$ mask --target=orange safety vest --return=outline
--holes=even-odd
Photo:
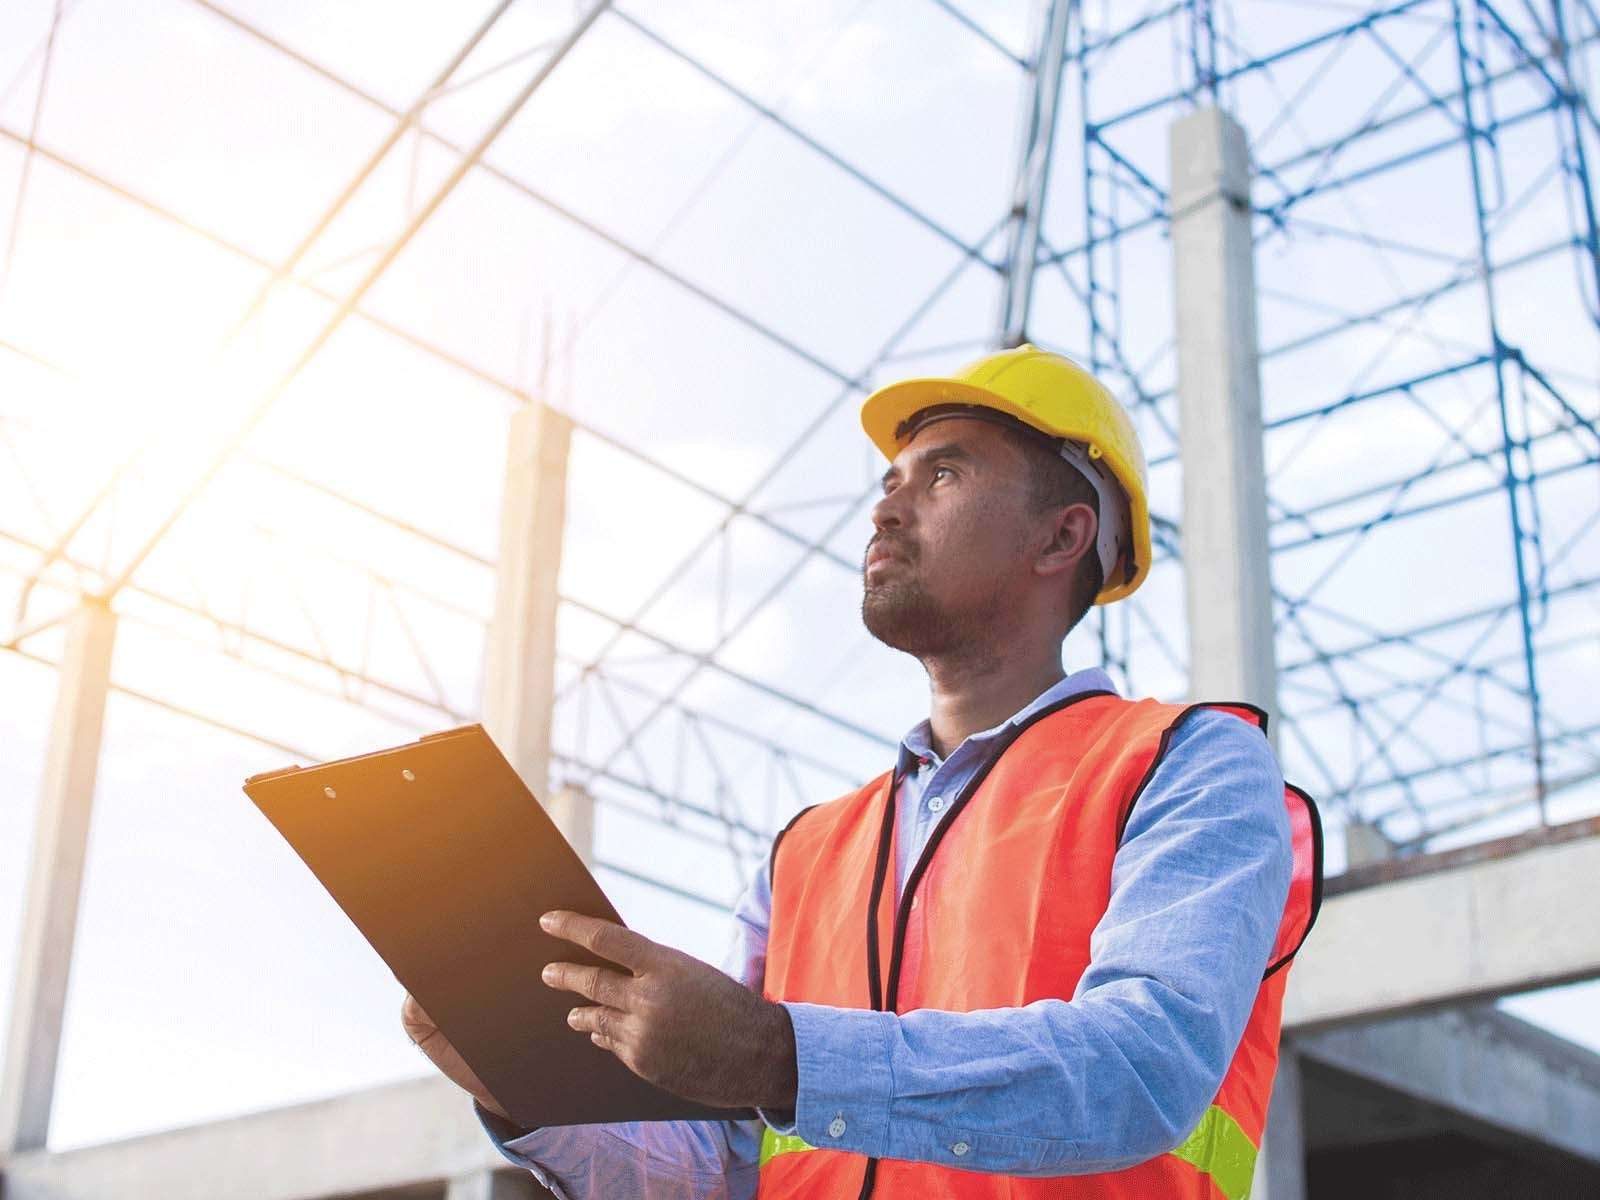
[[[1127,700],[1103,691],[1072,696],[1008,732],[949,809],[908,877],[896,911],[890,874],[895,858],[897,776],[883,775],[853,793],[800,813],[773,843],[771,922],[763,993],[769,998],[903,1013],[921,1008],[966,1011],[1025,1005],[1042,998],[1070,999],[1090,959],[1090,936],[1109,903],[1113,861],[1130,813],[1162,758],[1174,727],[1193,707]],[[1316,808],[1304,791],[1285,785],[1294,854],[1292,881],[1273,951],[1242,1038],[1213,1102],[1191,1135],[1172,1151],[1125,1170],[1091,1175],[1005,1176],[936,1163],[880,1159],[818,1147],[764,1127],[758,1194],[760,1200],[990,1198],[1239,1200],[1248,1194],[1275,1071],[1286,969],[1315,920],[1321,885],[1321,836]],[[1244,704],[1207,704],[1252,722],[1265,731],[1265,713]]]

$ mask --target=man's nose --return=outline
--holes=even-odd
[[[896,489],[881,497],[872,508],[871,519],[876,530],[881,531],[891,528],[900,529],[904,524],[904,502],[896,497],[905,489]]]

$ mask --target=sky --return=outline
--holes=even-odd
[[[958,7],[986,36],[928,0],[718,6],[637,1],[599,19],[302,368],[296,360],[564,34],[578,7],[518,0],[479,47],[276,287],[270,279],[482,17],[484,5],[68,0],[25,0],[0,11],[0,625],[21,649],[0,656],[0,1013],[6,1008],[63,629],[50,621],[140,558],[124,591],[50,1141],[75,1146],[415,1077],[429,1069],[399,1030],[400,985],[238,789],[249,773],[368,750],[478,718],[508,416],[534,394],[575,418],[563,552],[554,776],[596,791],[601,879],[630,924],[714,961],[724,950],[725,914],[765,847],[673,802],[735,813],[758,832],[880,770],[895,739],[926,712],[921,670],[868,638],[857,617],[867,498],[882,466],[855,423],[863,387],[955,366],[989,344],[1029,33],[1024,5],[967,0]],[[1440,112],[1398,120],[1456,69],[1437,5],[1334,42],[1225,87],[1258,158],[1256,271],[1286,773],[1329,802],[1330,868],[1342,868],[1342,823],[1357,813],[1403,841],[1472,815],[1457,841],[1528,827],[1529,805],[1480,818],[1527,788],[1521,641],[1515,618],[1454,619],[1515,595],[1493,371],[1481,362],[1487,302],[1472,278],[1477,233],[1463,154],[1377,168],[1452,130]],[[1157,516],[1181,523],[1169,241],[1141,177],[1161,186],[1186,50],[1163,21],[1099,51],[1088,87],[1069,72],[1042,234],[1063,251],[1113,219],[1130,230],[1093,258],[1100,317],[1119,337],[1106,378],[1136,408]],[[1522,493],[1544,543],[1536,634],[1558,821],[1596,812],[1595,579],[1600,573],[1594,453],[1530,374],[1509,366],[1506,421],[1532,437],[1541,484]],[[1591,421],[1600,366],[1592,280],[1557,242],[1571,226],[1572,186],[1552,164],[1562,143],[1534,85],[1511,78],[1494,95],[1505,126],[1486,183],[1495,262],[1499,329]],[[1068,638],[1068,669],[1112,658],[1124,689],[1174,699],[1185,691],[1182,569],[1164,554],[1138,597]],[[1038,274],[1032,327],[1041,343],[1087,358],[1089,270],[1082,254]],[[1341,19],[1336,6],[1261,2],[1224,9],[1230,53],[1292,45]],[[1593,986],[1507,1001],[1507,1008],[1600,1049]],[[1085,149],[1083,123],[1151,103]],[[215,474],[203,470],[264,400],[264,414]],[[38,562],[113,480],[58,562]]]

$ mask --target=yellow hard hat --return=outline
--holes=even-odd
[[[910,419],[927,409],[943,405],[974,406],[1003,413],[1059,441],[1061,453],[1087,476],[1101,498],[1103,585],[1094,602],[1103,605],[1133,593],[1149,573],[1151,556],[1146,463],[1136,432],[1127,412],[1093,375],[1066,357],[1027,344],[975,360],[948,377],[918,378],[886,385],[869,395],[861,408],[861,422],[868,438],[891,461],[915,430]],[[1108,512],[1107,498],[1117,491],[1126,506],[1126,525],[1121,531],[1121,513]]]

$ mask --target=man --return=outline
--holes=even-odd
[[[444,1072],[476,1096],[475,1110],[500,1151],[563,1197],[1228,1197],[1247,1195],[1276,1060],[1285,969],[1314,920],[1320,866],[1314,807],[1282,779],[1256,708],[1124,701],[1098,668],[1062,675],[1061,641],[1089,607],[1131,594],[1151,565],[1144,462],[1131,421],[1101,385],[1070,360],[1026,346],[984,358],[947,379],[905,381],[874,393],[861,411],[866,433],[891,460],[864,564],[863,620],[874,637],[921,660],[930,680],[930,716],[903,739],[894,771],[792,820],[739,904],[727,974],[613,924],[569,913],[545,914],[544,928],[617,964],[616,970],[552,963],[545,982],[579,997],[568,1021],[643,1077],[691,1100],[759,1110],[760,1121],[687,1121],[518,1130],[407,996],[405,1026]]]

